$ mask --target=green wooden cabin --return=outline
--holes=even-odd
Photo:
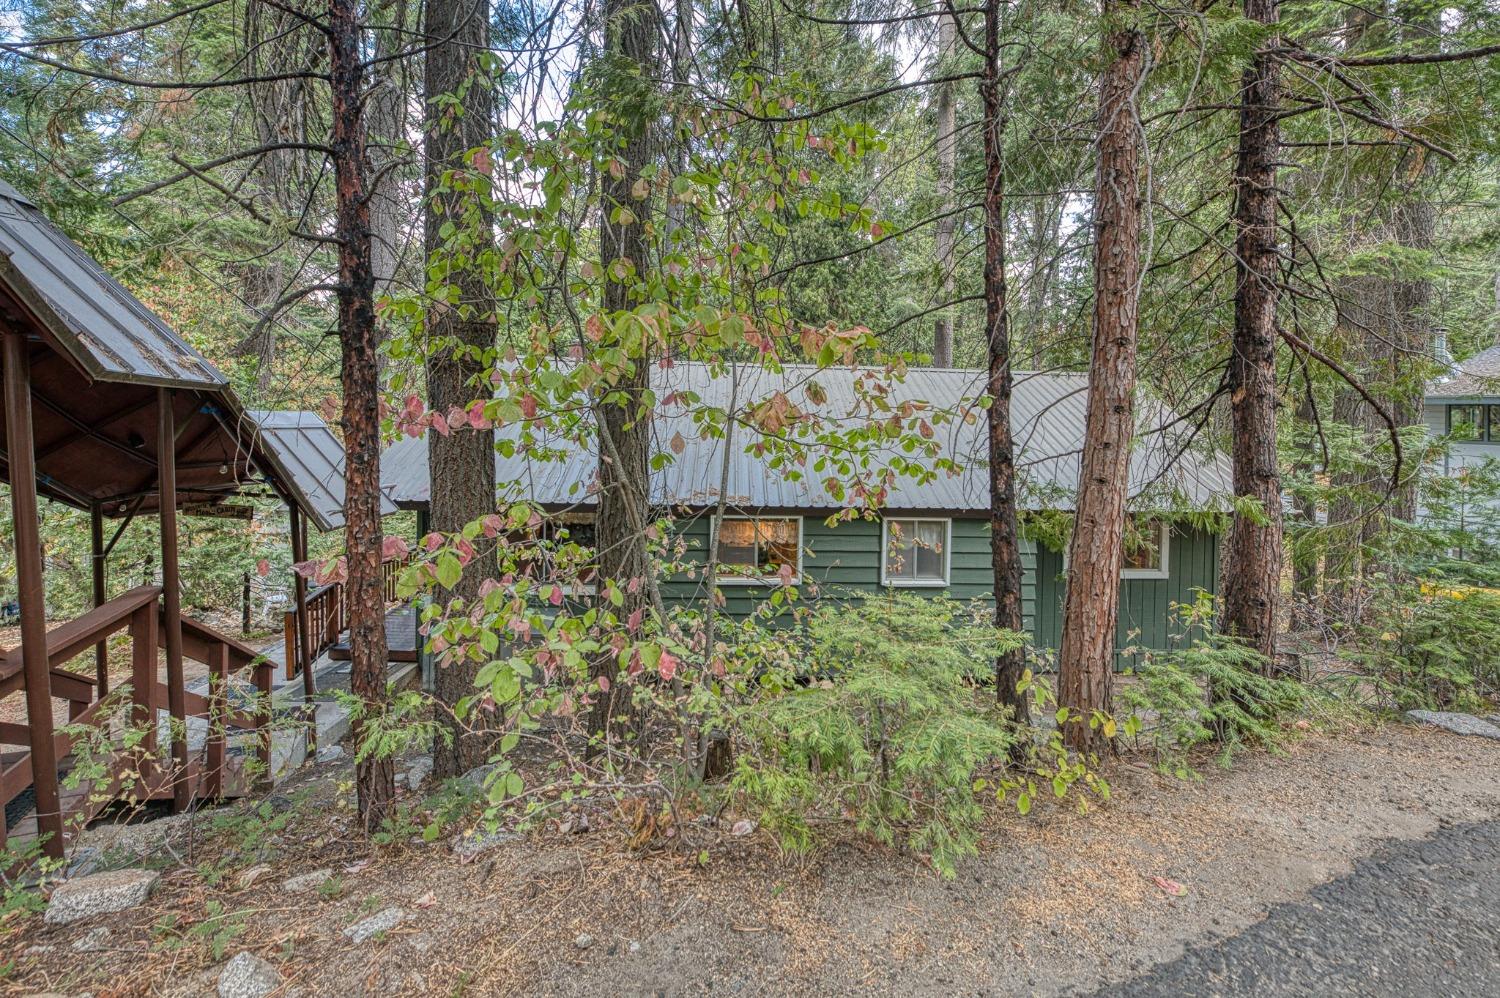
[[[806,599],[846,599],[898,590],[924,594],[943,594],[958,600],[989,599],[993,591],[988,520],[970,515],[905,517],[894,512],[878,520],[861,519],[829,525],[827,511],[776,511],[754,516],[737,513],[728,526],[746,521],[770,534],[783,524],[796,528],[801,557],[794,576]],[[1136,551],[1135,566],[1123,570],[1117,647],[1165,647],[1181,629],[1174,620],[1173,605],[1193,602],[1198,591],[1216,592],[1219,566],[1219,536],[1198,526],[1165,522],[1152,524],[1165,535],[1149,550]],[[1064,553],[1024,539],[1022,601],[1025,629],[1034,648],[1055,650],[1059,644],[1065,584]],[[719,580],[726,612],[738,618],[751,613],[781,579],[726,573]],[[692,560],[706,561],[712,514],[705,511],[678,521]],[[703,600],[708,588],[701,574],[694,578],[675,576],[662,588],[665,599],[686,602]],[[912,556],[914,545],[901,543],[915,529],[931,528],[942,539],[929,556]]]
[[[937,421],[937,439],[962,471],[941,472],[929,482],[901,481],[889,491],[879,517],[828,522],[842,507],[813,474],[790,478],[738,446],[725,453],[720,440],[700,438],[690,417],[663,404],[653,422],[661,453],[675,437],[670,463],[652,475],[652,497],[684,533],[688,559],[706,560],[720,483],[727,476],[726,517],[720,533],[720,588],[728,614],[743,617],[783,582],[796,582],[804,599],[858,599],[897,589],[969,599],[989,597],[992,591],[988,529],[988,489],[984,419]],[[1148,541],[1126,555],[1117,646],[1163,647],[1178,630],[1171,606],[1194,601],[1196,590],[1217,591],[1218,537],[1196,525],[1206,518],[1163,515],[1218,508],[1230,485],[1223,457],[1195,449],[1169,408],[1143,394],[1131,466],[1132,505]],[[1018,374],[1011,407],[1023,510],[1068,510],[1076,482],[1084,422],[1086,378],[1080,374]],[[529,499],[564,518],[585,536],[592,516],[597,463],[588,448],[546,443],[546,458],[534,458],[521,446],[511,457],[496,453],[500,500]],[[779,373],[748,366],[739,373],[738,412],[779,391],[803,409],[837,421],[867,402],[875,371],[790,366]],[[1059,642],[1066,577],[1063,552],[1026,540],[1022,599],[1027,632],[1038,649],[1053,649]],[[983,391],[984,373],[957,369],[910,369],[902,381],[880,381],[878,390],[892,407],[910,400],[929,412],[971,409]],[[382,483],[398,506],[423,510],[429,498],[426,440],[415,438],[395,442],[382,457]],[[658,398],[689,390],[709,405],[730,406],[729,376],[697,364],[682,363],[652,373]],[[664,597],[681,602],[703,601],[708,594],[702,571],[665,580]]]

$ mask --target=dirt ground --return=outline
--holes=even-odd
[[[48,928],[35,914],[9,920],[0,948],[9,993],[196,995],[211,991],[224,959],[247,948],[279,966],[289,994],[1064,994],[1128,978],[1196,943],[1238,930],[1264,917],[1269,907],[1346,872],[1385,840],[1423,837],[1445,824],[1500,815],[1500,743],[1394,726],[1303,739],[1283,758],[1245,756],[1228,772],[1205,763],[1202,783],[1184,783],[1125,762],[1112,771],[1113,800],[1083,816],[1061,806],[1039,807],[1026,819],[999,807],[989,819],[981,854],[944,882],[917,858],[849,836],[808,859],[782,856],[767,834],[694,829],[645,853],[629,850],[622,824],[596,820],[584,834],[551,826],[462,863],[443,842],[372,852],[352,830],[348,764],[324,765],[281,792],[268,810],[291,808],[291,820],[243,823],[211,837],[207,815],[95,829],[90,843],[114,856],[150,847],[164,868],[162,885],[147,906],[107,918]],[[361,945],[347,941],[343,928],[392,904],[412,915],[398,927]],[[281,880],[321,867],[334,867],[337,880],[320,891],[290,895]],[[235,878],[258,854],[274,868],[241,890]],[[111,930],[101,949],[81,951],[74,944],[102,924]],[[218,870],[229,834],[249,850]]]

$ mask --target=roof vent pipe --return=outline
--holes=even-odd
[[[1440,382],[1450,380],[1458,374],[1457,365],[1448,348],[1447,332],[1446,327],[1438,326],[1433,329],[1433,340],[1432,353],[1434,361],[1444,369],[1436,380]]]

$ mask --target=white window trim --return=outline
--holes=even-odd
[[[880,581],[883,586],[903,588],[948,588],[951,584],[952,518],[894,516],[882,519],[880,554]],[[943,580],[921,580],[889,579],[887,573],[887,557],[889,553],[889,524],[892,520],[916,523],[943,523],[945,527],[943,557]]]
[[[1159,568],[1134,568],[1122,567],[1121,579],[1149,579],[1162,580],[1170,578],[1170,544],[1172,533],[1170,521],[1165,520],[1157,521],[1160,535],[1158,540],[1161,564]]]
[[[1171,523],[1161,519],[1159,526],[1162,532],[1158,542],[1161,553],[1161,568],[1146,569],[1121,567],[1121,580],[1165,580],[1170,578],[1170,543],[1172,534]],[[1069,572],[1071,559],[1071,534],[1062,549],[1064,575]]]
[[[799,515],[725,515],[721,521],[731,521],[790,520],[795,522],[797,527],[797,538],[796,542],[797,562],[794,576],[787,585],[800,585],[804,574],[803,563],[803,517]],[[779,575],[757,576],[741,574],[729,569],[721,561],[717,581],[719,586],[781,586],[783,582]],[[717,524],[711,523],[717,531]]]

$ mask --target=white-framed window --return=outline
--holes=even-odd
[[[721,584],[798,584],[802,575],[802,518],[797,516],[726,516],[719,524],[718,542],[719,580]]]
[[[1169,565],[1171,529],[1167,521],[1131,514],[1133,529],[1126,529],[1121,574],[1121,579],[1166,579],[1170,577]],[[1071,538],[1063,548],[1063,571],[1069,572],[1071,559]]]
[[[1121,578],[1126,579],[1169,579],[1169,565],[1171,530],[1168,521],[1143,517],[1134,519],[1135,530],[1126,532]]]
[[[948,519],[903,517],[882,519],[882,546],[881,581],[883,585],[903,587],[944,587],[949,584],[951,560],[950,546],[952,521]]]

